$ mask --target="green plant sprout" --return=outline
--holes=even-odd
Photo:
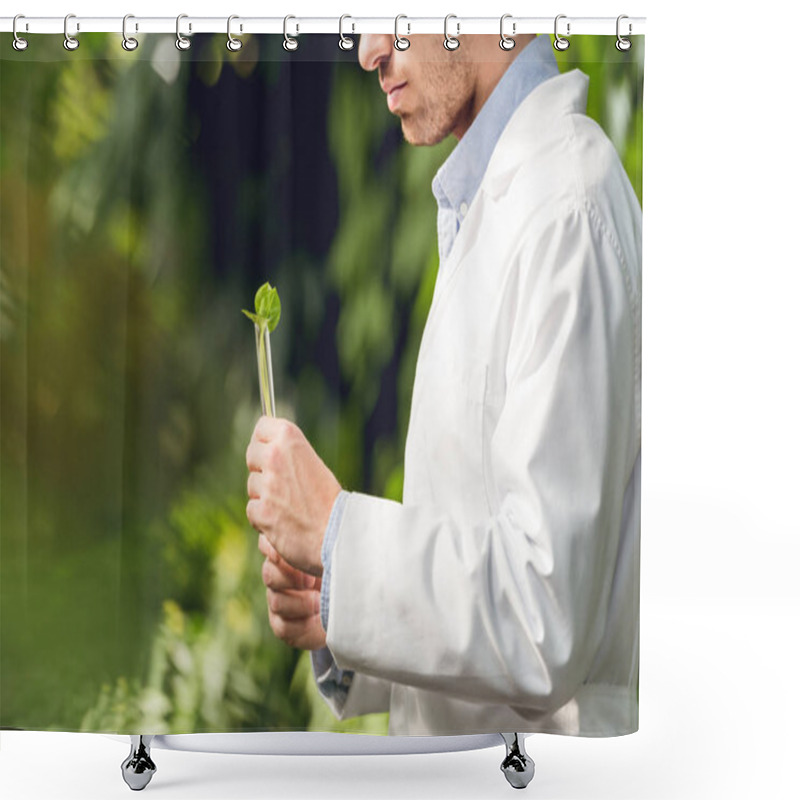
[[[275,407],[270,344],[269,336],[276,328],[280,319],[281,305],[277,290],[267,281],[257,291],[255,297],[255,313],[242,309],[243,313],[252,320],[255,326],[257,359],[262,414],[266,416],[275,416]]]

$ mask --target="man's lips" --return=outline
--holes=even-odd
[[[389,86],[383,87],[387,95],[387,104],[390,112],[394,112],[400,100],[400,96],[404,87],[407,85],[407,82],[403,82],[390,87]]]

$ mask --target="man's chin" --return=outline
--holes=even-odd
[[[428,146],[437,144],[443,140],[447,134],[441,134],[431,131],[422,131],[418,129],[420,128],[407,120],[409,119],[401,117],[401,125],[404,137],[407,143],[417,146]]]

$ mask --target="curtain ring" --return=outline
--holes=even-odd
[[[64,27],[64,48],[70,51],[73,51],[77,49],[79,45],[78,39],[69,35],[68,30],[68,20],[77,16],[74,14],[68,14],[65,16]],[[79,23],[76,23],[76,31],[79,31]]]
[[[621,52],[630,50],[632,44],[630,40],[621,36],[620,31],[620,22],[624,19],[630,19],[625,15],[620,15],[617,19],[616,31],[617,37],[616,48]],[[628,24],[628,35],[631,35],[632,29],[630,21]]]
[[[562,14],[558,14],[555,19],[554,30],[555,40],[553,44],[554,48],[559,51],[565,51],[569,46],[569,41],[559,35],[558,28],[559,19],[567,19],[566,15]],[[567,36],[570,36],[570,24],[568,20],[567,25]]]
[[[127,20],[130,18],[134,18],[134,14],[128,14],[123,17],[122,32],[123,37],[121,45],[126,51],[134,51],[138,46],[138,42],[135,38],[127,36]],[[138,32],[138,22],[136,25],[136,29]]]
[[[399,51],[406,51],[410,46],[410,40],[404,37],[400,37],[398,32],[399,22],[400,19],[407,19],[406,15],[400,14],[395,19],[395,38],[394,47]],[[408,25],[408,31],[410,34],[410,25]]]
[[[343,23],[345,19],[352,19],[351,15],[345,14],[340,17],[339,28],[339,36],[340,34],[339,46],[341,50],[346,51],[352,50],[354,46],[354,40],[349,37],[345,37],[343,33]]]
[[[176,39],[175,46],[180,51],[188,50],[191,46],[191,41],[180,33],[180,22],[182,18],[187,18],[189,14],[179,14],[176,21]],[[190,32],[191,30],[191,22],[190,24]]]
[[[231,24],[233,19],[239,19],[238,15],[232,15],[228,17],[227,26],[227,33],[228,39],[226,46],[231,52],[235,52],[241,49],[242,45],[242,41],[239,39],[234,37],[231,32]],[[241,25],[240,30],[241,32]]]
[[[28,41],[25,39],[18,36],[17,31],[17,20],[21,18],[24,19],[25,15],[19,14],[14,17],[12,26],[13,38],[12,46],[18,51],[24,51],[28,46]],[[27,28],[27,22],[26,24],[26,30]]]
[[[448,23],[451,18],[456,18],[456,14],[449,14],[445,17],[444,26],[444,37],[443,46],[449,51],[454,51],[459,47],[460,43],[457,37],[460,29],[460,23],[456,22],[456,37],[451,37],[448,33]]]
[[[502,50],[508,51],[514,48],[516,43],[514,39],[504,34],[504,24],[505,20],[513,16],[510,14],[504,14],[500,20],[500,40],[499,45]],[[512,36],[516,34],[516,24],[512,21]]]
[[[283,46],[286,51],[295,51],[298,47],[298,39],[289,36],[287,31],[288,21],[296,19],[297,18],[291,15],[287,15],[284,19],[284,24],[283,28],[284,32],[284,39]],[[299,26],[296,26],[296,31],[299,32]]]

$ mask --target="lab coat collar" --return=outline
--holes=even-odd
[[[539,131],[543,132],[551,125],[554,118],[576,113],[584,114],[586,109],[589,79],[587,75],[576,69],[546,80],[534,89],[520,105],[505,128],[490,160],[481,188],[491,199],[496,200],[506,192],[525,152],[529,152],[532,146],[531,137],[536,137]]]
[[[497,144],[475,198],[475,205],[483,199],[495,203],[507,192],[522,162],[526,160],[541,138],[552,135],[554,120],[575,113],[585,113],[588,88],[588,76],[578,70],[573,70],[544,81],[521,103],[505,127]],[[475,227],[478,223],[474,214],[466,218],[463,229],[457,237],[447,258],[440,266],[426,328],[420,348],[420,358],[426,349],[427,329],[435,324],[439,308],[461,264],[475,245]]]
[[[549,37],[540,35],[533,39],[513,60],[486,101],[484,105],[455,148],[437,172],[432,183],[432,190],[440,208],[458,209],[464,204],[471,205],[483,178],[495,147],[507,123],[524,99],[541,83],[559,74]]]
[[[505,194],[521,163],[525,162],[536,145],[539,136],[552,135],[553,120],[575,113],[582,114],[586,112],[586,99],[589,86],[589,77],[579,70],[575,69],[550,78],[537,86],[520,105],[505,127],[495,148],[475,198],[475,203],[483,196],[491,202],[496,202]],[[465,235],[466,229],[458,235],[444,265],[439,270],[448,273],[447,284],[457,265],[469,252],[474,242],[474,235]],[[431,313],[436,305],[438,296],[444,289],[437,280]],[[465,226],[470,225],[469,218],[464,222]]]

